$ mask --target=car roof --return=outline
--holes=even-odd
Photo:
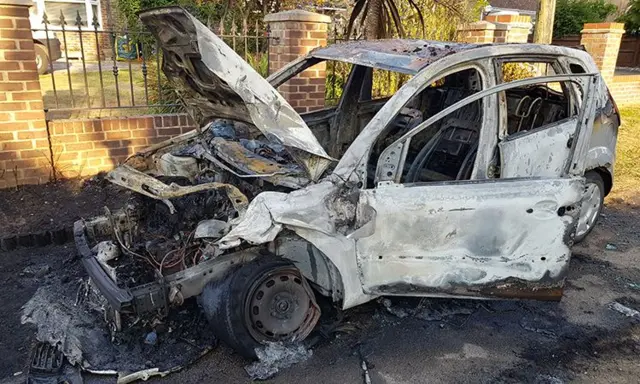
[[[426,67],[442,58],[453,54],[480,48],[505,45],[526,47],[527,54],[535,51],[539,53],[558,54],[558,49],[548,49],[546,45],[526,44],[477,44],[408,39],[387,39],[383,40],[359,40],[347,41],[318,48],[310,52],[309,56],[320,59],[338,61],[414,75]],[[500,56],[497,52],[488,56]]]

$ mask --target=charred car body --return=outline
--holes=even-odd
[[[573,242],[584,238],[593,226],[611,185],[619,115],[591,58],[586,52],[562,47],[523,44],[477,45],[414,40],[356,41],[319,48],[264,80],[216,35],[181,8],[171,7],[142,12],[141,19],[160,40],[164,56],[163,69],[201,128],[139,152],[109,174],[108,180],[134,191],[140,196],[121,210],[75,224],[76,243],[92,280],[110,304],[109,318],[115,330],[122,326],[122,314],[163,313],[190,297],[198,296],[216,334],[246,356],[254,356],[254,348],[267,341],[304,339],[321,315],[314,293],[328,297],[344,310],[385,294],[440,297],[560,299]],[[275,89],[310,66],[331,60],[352,64],[349,79],[337,106],[299,116]],[[371,80],[374,69],[398,72],[411,77],[391,98],[372,99]],[[504,67],[522,62],[546,74],[505,82]]]

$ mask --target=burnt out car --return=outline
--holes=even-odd
[[[584,51],[562,47],[525,44],[480,45],[414,40],[353,41],[317,49],[264,79],[212,32],[181,8],[171,7],[144,11],[140,18],[158,38],[164,54],[163,69],[201,128],[140,151],[107,175],[110,181],[138,193],[122,210],[75,223],[76,243],[93,282],[110,303],[107,316],[115,330],[123,326],[123,316],[162,315],[188,298],[197,296],[216,334],[245,356],[255,357],[255,348],[267,341],[304,340],[321,316],[316,295],[328,297],[338,308],[347,309],[386,294],[433,297],[560,299],[574,241],[582,239],[593,227],[612,182],[612,170],[619,115],[591,57]],[[275,89],[306,69],[330,61],[349,64],[350,75],[337,106],[299,115]],[[391,98],[372,98],[372,79],[376,71],[397,72],[409,79]],[[510,80],[513,66],[529,75]]]

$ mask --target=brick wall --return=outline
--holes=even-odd
[[[456,40],[462,42],[483,44],[481,43],[526,43],[529,35],[531,33],[532,25],[530,16],[520,15],[488,15],[485,20],[473,23],[461,25],[457,29]]]
[[[624,32],[624,24],[620,23],[586,23],[581,33],[581,44],[584,45],[586,50],[590,53],[599,69],[605,82],[610,86],[614,74],[622,36]]]
[[[313,49],[319,46],[325,46],[327,42],[327,31],[328,25],[331,21],[331,17],[302,10],[293,10],[267,15],[264,20],[269,24],[272,39],[269,45],[269,68],[272,73],[299,57],[305,55]],[[278,90],[297,112],[308,112],[324,108],[325,98],[326,70],[324,62],[307,69],[281,86]]]
[[[102,171],[109,170],[132,154],[152,144],[160,142],[182,133],[195,129],[194,123],[185,115],[170,114],[172,115],[139,116],[135,117],[67,120],[55,120],[49,122],[49,140],[46,133],[43,139],[39,139],[47,150],[37,151],[21,146],[19,141],[1,141],[3,148],[1,153],[10,154],[10,159],[0,163],[0,176],[6,170],[0,180],[0,188],[15,186],[16,182],[12,171],[16,166],[20,175],[29,174],[37,169],[36,175],[28,180],[18,177],[17,184],[47,183],[52,175],[52,169],[55,169],[57,177],[72,177],[92,175]]]
[[[612,96],[618,105],[631,104],[638,104],[638,95],[640,95],[640,74],[636,75],[614,75],[613,80],[608,85]]]
[[[44,111],[39,80],[36,68],[32,36],[31,34],[28,8],[33,3],[29,0],[0,0],[0,188],[20,183],[36,183],[42,178],[48,178],[47,160],[49,152]]]
[[[488,15],[485,20],[488,22],[493,23],[495,27],[494,36],[494,43],[526,43],[532,27],[531,17],[526,15]]]
[[[481,44],[486,43],[492,43],[494,40],[494,35],[495,25],[486,21],[477,22],[465,24],[458,27],[456,33],[456,41]]]

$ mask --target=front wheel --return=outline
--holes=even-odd
[[[291,262],[275,257],[261,256],[235,270],[226,278],[221,281],[209,283],[201,294],[201,305],[213,329],[214,334],[243,356],[250,358],[256,358],[255,349],[268,342],[285,342],[300,341],[307,337],[316,324],[320,316],[320,310],[317,304],[312,290],[301,273]]]
[[[604,182],[601,176],[596,171],[590,171],[585,174],[586,181],[585,184],[585,189],[581,203],[581,207],[575,234],[574,241],[576,243],[582,242],[593,229],[602,211],[605,192]]]

